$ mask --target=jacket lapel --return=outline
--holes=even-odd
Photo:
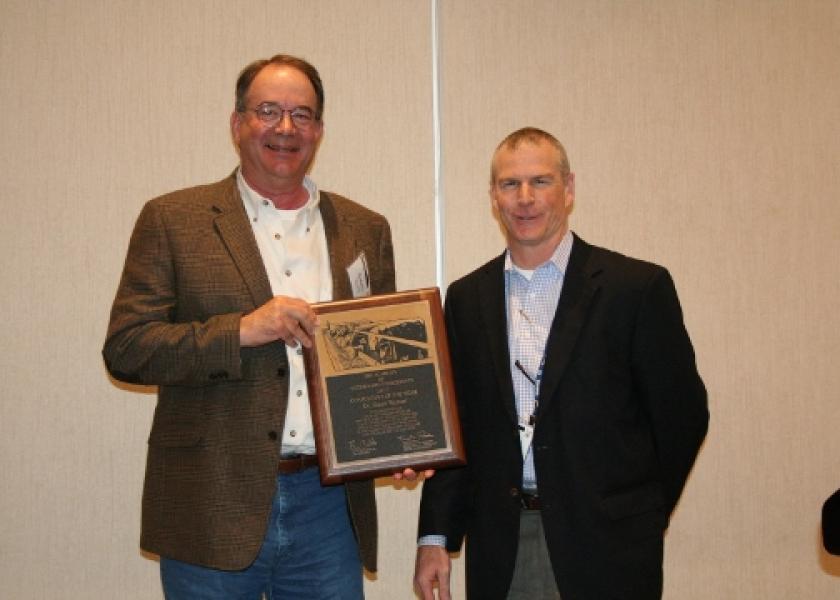
[[[587,315],[600,287],[597,279],[602,270],[591,262],[592,247],[576,235],[557,309],[546,345],[545,367],[539,393],[540,400],[537,413],[537,417],[547,409],[567,368],[576,343],[586,321]]]
[[[252,297],[255,307],[259,307],[272,298],[270,283],[248,218],[236,185],[235,173],[223,182],[224,186],[219,196],[212,204],[212,208],[216,215],[214,222],[217,232],[227,248],[243,279]]]
[[[482,326],[491,355],[501,401],[513,424],[518,422],[513,386],[511,377],[508,339],[504,274],[504,253],[483,270],[483,276],[479,281],[478,295]],[[481,343],[477,338],[476,343]]]
[[[319,209],[321,213],[328,249],[333,287],[333,300],[352,299],[352,291],[349,278],[346,273],[346,269],[356,257],[356,247],[355,242],[348,239],[347,233],[351,228],[344,221],[344,216],[338,213],[328,193],[320,191]]]

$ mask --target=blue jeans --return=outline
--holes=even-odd
[[[162,557],[160,565],[163,590],[167,600],[259,600],[264,597],[268,600],[358,600],[363,598],[362,569],[357,546],[349,519],[344,486],[321,487],[318,468],[310,468],[296,474],[279,476],[265,540],[253,564],[243,571],[225,571],[202,567]]]

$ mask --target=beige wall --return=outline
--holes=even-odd
[[[567,146],[577,178],[578,200],[572,227],[586,240],[667,265],[675,277],[710,395],[712,419],[709,437],[666,539],[666,599],[827,598],[840,594],[840,561],[819,551],[818,514],[821,501],[840,484],[840,367],[840,314],[834,307],[840,295],[840,69],[840,5],[834,0],[648,1],[438,0],[442,155],[443,282],[447,283],[499,252],[503,242],[490,216],[486,193],[489,156],[500,137],[530,123],[555,132]],[[109,382],[98,356],[130,229],[143,201],[160,192],[221,178],[236,165],[227,130],[234,76],[246,62],[281,50],[305,56],[320,68],[327,88],[327,131],[314,174],[322,187],[346,193],[388,216],[395,234],[399,288],[407,289],[436,283],[432,1],[359,0],[354,2],[0,0],[0,165],[1,313],[6,316],[0,371],[0,598],[160,598],[156,563],[138,552],[139,506],[146,441],[154,400],[149,390],[129,390]],[[379,484],[381,572],[366,584],[369,599],[409,598],[418,489]]]

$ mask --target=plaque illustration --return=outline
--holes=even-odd
[[[427,359],[429,355],[429,347],[427,327],[424,318],[412,317],[387,320],[357,320],[333,322],[328,321],[320,332],[333,370],[337,372]]]

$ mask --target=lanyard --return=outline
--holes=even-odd
[[[535,417],[539,401],[539,386],[543,375],[545,360],[545,353],[543,353],[538,370],[534,378],[530,375],[518,359],[514,363],[515,367],[534,385],[535,393],[533,410],[526,420],[522,421],[518,425],[521,449],[523,460],[526,457],[531,445],[534,433]]]
[[[535,376],[532,376],[517,358],[514,362],[514,366],[534,387],[534,406],[530,415],[525,419],[519,419],[518,427],[523,460],[525,460],[530,449],[534,433],[535,417],[539,402],[539,389],[544,370],[545,358],[545,347],[543,347],[543,353]],[[513,320],[513,327],[517,328],[521,326],[515,321],[520,318],[536,331],[536,325],[522,308],[513,305],[511,292],[510,271],[505,271],[505,291],[509,303],[507,309],[508,318]]]
[[[535,416],[539,401],[539,388],[543,373],[545,361],[545,353],[543,353],[536,376],[532,377],[517,358],[514,363],[515,367],[523,374],[534,387],[535,391],[534,402],[534,408],[532,413],[527,420],[528,424],[533,425],[535,421]]]

